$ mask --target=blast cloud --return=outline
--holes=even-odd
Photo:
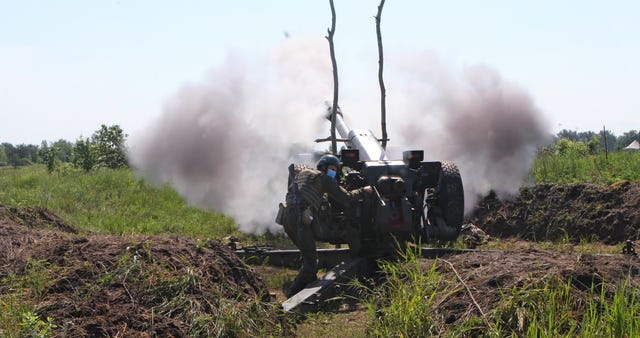
[[[184,86],[166,106],[159,120],[144,134],[133,137],[130,155],[131,163],[153,182],[170,182],[189,203],[223,212],[233,217],[245,233],[262,233],[267,230],[277,231],[279,227],[273,221],[278,202],[283,200],[286,186],[288,164],[294,142],[308,140],[321,131],[324,102],[331,92],[332,86],[329,59],[316,57],[323,54],[317,49],[325,44],[321,40],[291,39],[257,68],[234,54],[225,65],[211,72],[204,82]]]
[[[452,160],[459,166],[463,180],[467,211],[473,208],[477,199],[492,190],[504,197],[515,194],[521,186],[530,169],[538,147],[547,143],[551,135],[549,122],[537,107],[526,91],[514,84],[504,80],[496,70],[484,65],[471,66],[457,72],[443,65],[432,55],[423,55],[423,57],[405,61],[407,81],[402,81],[402,90],[397,96],[404,108],[394,121],[398,124],[399,138],[406,143],[420,145],[428,157],[435,160]]]
[[[333,85],[326,43],[323,39],[291,38],[257,67],[233,55],[224,66],[211,72],[202,83],[185,85],[167,104],[160,118],[145,133],[131,137],[130,162],[153,182],[170,182],[189,203],[219,211],[234,217],[242,232],[259,234],[267,231],[281,231],[273,221],[278,204],[284,197],[290,156],[299,148],[294,142],[308,142],[318,137],[328,135],[328,125],[323,117],[326,101],[331,99]],[[423,148],[427,158],[435,160],[453,160],[460,168],[464,183],[467,207],[471,207],[475,199],[492,189],[500,193],[513,193],[518,189],[529,168],[537,147],[547,139],[547,124],[527,93],[502,79],[495,70],[480,66],[469,68],[459,74],[441,65],[432,54],[403,62],[407,72],[392,81],[399,81],[401,85],[387,85],[389,126],[391,139]],[[355,121],[352,127],[361,128],[363,123],[376,124],[378,115],[356,109],[371,108],[375,102],[368,93],[369,107],[353,107],[353,112],[344,109],[353,98],[340,99],[348,121]]]

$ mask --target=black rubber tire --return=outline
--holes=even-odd
[[[455,241],[460,233],[464,217],[464,196],[463,185],[460,173],[456,165],[452,162],[446,161],[442,161],[442,169],[439,183],[438,204],[447,227],[451,228],[444,237],[438,238],[447,241]]]

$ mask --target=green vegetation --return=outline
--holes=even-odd
[[[43,165],[34,165],[15,169],[10,167],[0,168],[0,203],[12,206],[46,207],[76,227],[111,234],[125,234],[136,233],[147,234],[172,233],[203,237],[221,238],[230,235],[240,235],[233,220],[221,214],[188,206],[182,197],[168,185],[157,187],[136,176],[132,170],[127,168],[115,169],[100,169],[87,172],[66,165],[55,173],[49,174]]]
[[[0,336],[7,337],[50,337],[57,325],[52,322],[52,318],[41,318],[36,314],[37,310],[36,302],[42,299],[46,288],[52,283],[51,275],[52,271],[46,261],[31,261],[27,263],[25,275],[17,276],[9,273],[8,277],[0,279],[1,290],[14,290],[10,294],[0,293]]]
[[[575,283],[554,278],[523,281],[516,286],[502,290],[502,298],[496,307],[482,314],[472,310],[464,324],[452,327],[447,316],[434,310],[454,294],[469,292],[460,279],[445,278],[442,270],[447,270],[447,261],[439,260],[425,269],[412,251],[408,251],[400,262],[385,262],[380,265],[387,281],[374,287],[358,284],[366,311],[366,328],[344,322],[344,329],[325,325],[335,320],[335,314],[319,314],[309,317],[303,325],[312,326],[302,329],[310,335],[333,335],[337,329],[346,336],[407,337],[433,336],[604,337],[640,336],[640,291],[623,283],[612,293],[605,289],[605,283],[580,288],[577,293]],[[269,234],[258,237],[240,235],[233,220],[221,214],[188,206],[170,185],[153,186],[127,168],[122,146],[126,136],[120,128],[104,126],[90,138],[80,138],[74,144],[62,140],[40,146],[1,144],[0,149],[0,203],[15,206],[48,208],[78,229],[118,235],[175,233],[207,239],[234,235],[250,242],[277,242],[283,239]],[[220,290],[206,290],[207,298],[194,303],[188,295],[198,289],[205,274],[197,269],[181,274],[153,265],[127,252],[109,269],[96,267],[97,284],[77,289],[77,297],[90,297],[95,287],[107,287],[112,283],[127,283],[145,288],[138,290],[159,314],[167,314],[188,321],[193,336],[259,336],[273,333],[275,328],[286,331],[271,315],[276,312],[268,304],[257,301],[242,302],[222,296],[226,291],[222,283]],[[532,177],[536,183],[596,182],[609,184],[622,180],[640,180],[640,152],[614,151],[603,153],[603,139],[595,133],[576,134],[565,132],[554,145],[541,149],[533,164]],[[65,332],[64,323],[54,323],[51,318],[39,316],[39,304],[51,289],[60,268],[40,260],[28,261],[23,275],[7,274],[0,279],[0,290],[12,290],[0,294],[0,336],[17,337],[46,337]],[[583,241],[579,246],[571,245],[568,238],[558,243],[536,243],[552,250],[592,252],[594,243]],[[295,272],[273,273],[266,281],[270,287],[279,289],[287,283]],[[639,134],[630,132],[616,139],[609,136],[608,150],[621,149]]]
[[[532,170],[533,179],[537,183],[561,183],[592,182],[609,184],[621,180],[640,180],[640,151],[620,151],[609,153],[599,152],[587,143],[565,139],[560,139],[554,146],[542,149],[534,162]]]
[[[386,278],[385,283],[371,288],[359,283],[368,313],[367,336],[382,337],[420,337],[429,336],[452,337],[466,336],[481,337],[636,337],[640,331],[640,290],[629,288],[623,281],[612,295],[606,295],[605,284],[585,286],[577,282],[559,280],[556,276],[540,280],[525,280],[510,288],[501,290],[502,296],[496,308],[478,314],[479,306],[465,313],[468,317],[461,324],[458,320],[452,326],[446,313],[435,311],[437,306],[446,302],[451,295],[461,292],[472,294],[461,278],[445,278],[441,270],[453,269],[446,260],[437,260],[425,270],[421,265],[416,254],[408,251],[400,262],[388,262],[381,265],[382,272]]]
[[[15,146],[9,143],[0,143],[0,167],[10,165],[14,167],[26,166],[38,163],[44,163],[50,172],[54,171],[60,163],[72,164],[76,167],[89,171],[93,169],[106,167],[112,169],[128,167],[125,151],[126,135],[119,125],[108,126],[102,125],[100,129],[94,132],[90,138],[79,137],[75,144],[62,139],[50,144],[46,141],[42,142],[40,146],[22,144]]]
[[[133,244],[112,264],[88,261],[82,267],[59,267],[42,260],[28,262],[25,273],[18,275],[11,273],[0,279],[0,337],[42,337],[67,336],[68,323],[55,323],[51,317],[42,317],[39,313],[51,306],[46,300],[48,296],[56,296],[56,290],[67,285],[73,285],[74,295],[63,300],[70,311],[78,311],[93,298],[104,299],[104,294],[114,294],[122,284],[132,302],[144,307],[150,307],[157,320],[177,320],[186,323],[191,337],[248,337],[282,336],[283,324],[270,314],[276,313],[276,304],[264,302],[245,295],[240,290],[236,296],[229,291],[236,289],[223,278],[212,284],[211,280],[220,278],[201,267],[192,266],[186,257],[175,257],[188,267],[187,271],[177,270],[173,264],[159,264],[152,255],[150,243]],[[90,275],[94,278],[91,283],[70,278],[66,272],[80,268],[84,276]],[[127,336],[127,326],[118,327],[118,335]],[[153,316],[147,324],[153,324]]]
[[[383,262],[380,267],[386,279],[382,286],[369,290],[365,303],[371,320],[367,330],[370,336],[381,337],[404,337],[437,336],[442,334],[442,326],[439,322],[438,317],[432,310],[439,298],[449,292],[447,284],[436,271],[436,264],[432,265],[428,271],[422,271],[417,255],[410,250],[408,250],[401,263]]]

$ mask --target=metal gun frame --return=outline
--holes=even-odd
[[[372,276],[377,270],[377,260],[391,257],[376,256],[352,256],[347,248],[336,248],[334,249],[318,249],[319,267],[329,269],[323,276],[305,288],[282,303],[283,310],[287,313],[302,314],[319,311],[328,301],[341,295],[345,290],[348,283],[356,278]],[[257,247],[249,247],[234,251],[236,254],[249,264],[263,264],[291,268],[298,268],[302,264],[299,250],[273,250]],[[424,258],[435,258],[447,255],[474,252],[489,252],[485,250],[420,247],[420,256]]]

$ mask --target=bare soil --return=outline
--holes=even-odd
[[[149,279],[139,283],[131,275],[144,276],[143,271],[133,268],[136,262],[145,262],[144,269],[163,269],[162,279],[171,280],[196,273],[199,278],[199,286],[189,288],[187,298],[195,304],[210,302],[207,297],[212,294],[238,302],[269,301],[267,294],[281,290],[268,290],[257,271],[271,271],[267,269],[255,270],[247,266],[224,245],[214,240],[203,243],[191,238],[176,236],[110,236],[82,233],[46,209],[36,208],[14,208],[0,205],[0,280],[24,276],[35,270],[35,261],[54,277],[55,282],[45,285],[37,305],[40,318],[52,317],[54,322],[66,326],[68,336],[116,336],[126,328],[127,336],[186,336],[189,331],[183,315],[172,313],[158,313],[157,308],[172,300],[169,292],[163,300],[153,296]],[[492,236],[513,243],[514,250],[470,253],[440,258],[436,262],[438,270],[451,280],[459,280],[461,288],[441,304],[437,312],[445,316],[447,324],[463,321],[473,314],[491,311],[501,299],[504,290],[553,277],[572,283],[574,293],[585,293],[592,286],[604,286],[607,290],[625,282],[634,287],[640,283],[640,265],[637,255],[594,255],[541,249],[534,241],[568,239],[575,243],[586,239],[609,245],[620,243],[628,239],[637,240],[640,220],[640,183],[622,182],[611,185],[582,184],[562,185],[540,185],[524,189],[511,200],[501,200],[493,194],[483,199],[469,220]],[[0,284],[0,298],[10,293],[4,284]],[[203,305],[196,308],[212,312],[212,307]],[[434,260],[424,260],[425,269],[433,264]],[[155,286],[163,285],[163,280],[152,281]]]
[[[624,255],[597,255],[543,250],[534,247],[526,249],[513,251],[500,251],[462,254],[439,258],[435,262],[438,271],[446,280],[457,281],[456,291],[445,301],[440,302],[435,311],[450,325],[464,324],[471,315],[480,316],[494,310],[504,299],[509,297],[514,287],[530,287],[543,288],[546,283],[570,283],[572,296],[584,305],[594,289],[597,295],[602,289],[609,297],[624,284],[631,288],[637,287],[640,282],[640,262],[636,256]],[[425,270],[432,266],[435,260],[425,260],[420,264]]]
[[[630,240],[638,240],[640,228],[640,182],[622,181],[609,185],[587,183],[562,185],[539,185],[521,189],[520,194],[514,198],[501,200],[495,194],[491,194],[482,200],[469,220],[493,237],[515,237],[531,241],[551,241],[568,239],[576,243],[582,240],[600,241],[606,244],[614,244]]]
[[[268,301],[268,291],[262,280],[227,247],[215,240],[200,244],[194,239],[177,236],[131,236],[80,235],[76,229],[46,209],[34,208],[12,208],[0,205],[0,279],[25,277],[28,273],[45,273],[53,276],[53,282],[39,287],[37,278],[32,277],[24,282],[29,283],[30,297],[38,300],[37,313],[41,318],[49,317],[71,337],[141,336],[176,337],[186,336],[190,329],[185,319],[188,314],[170,311],[167,305],[180,291],[188,306],[184,304],[183,309],[199,309],[212,311],[216,301],[210,297],[227,297],[229,301],[248,302],[257,300]],[[185,288],[179,288],[186,275],[198,280],[196,286],[183,283]],[[11,292],[3,282],[0,286],[0,297]],[[34,295],[38,290],[43,296]]]

